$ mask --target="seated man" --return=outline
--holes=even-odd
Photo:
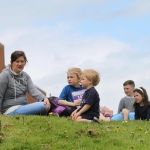
[[[134,81],[130,80],[128,80],[123,83],[124,91],[126,95],[126,96],[121,99],[119,105],[118,110],[118,114],[112,116],[111,119],[112,120],[134,120],[134,114],[135,116],[134,110],[133,103],[134,105],[134,100],[133,91],[135,87],[135,85]]]

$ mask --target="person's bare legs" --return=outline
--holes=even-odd
[[[93,120],[84,119],[80,116],[78,117],[76,118],[78,119],[71,119],[77,122],[82,122],[91,123],[92,121]]]

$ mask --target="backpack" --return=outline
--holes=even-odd
[[[58,97],[52,96],[48,98],[51,105],[51,107],[47,115],[49,115],[50,112],[57,113],[60,117],[65,116],[65,117],[70,116],[73,111],[77,109],[77,107],[75,107],[60,105],[58,103],[58,99],[59,101]]]

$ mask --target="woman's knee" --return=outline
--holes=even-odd
[[[37,102],[35,105],[36,108],[42,109],[46,109],[46,104],[45,106],[44,102]]]

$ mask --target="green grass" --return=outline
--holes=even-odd
[[[67,118],[53,117],[54,116],[49,117],[39,116],[12,116],[14,117],[7,116],[2,116],[1,114],[0,118],[1,122],[0,144],[0,150],[134,150],[132,149],[139,150],[150,150],[150,132],[149,134],[150,123],[146,121],[130,121],[126,122],[120,121],[113,121],[109,123],[103,123],[103,125],[96,123],[89,123],[91,124],[83,123],[79,123],[73,122]]]

